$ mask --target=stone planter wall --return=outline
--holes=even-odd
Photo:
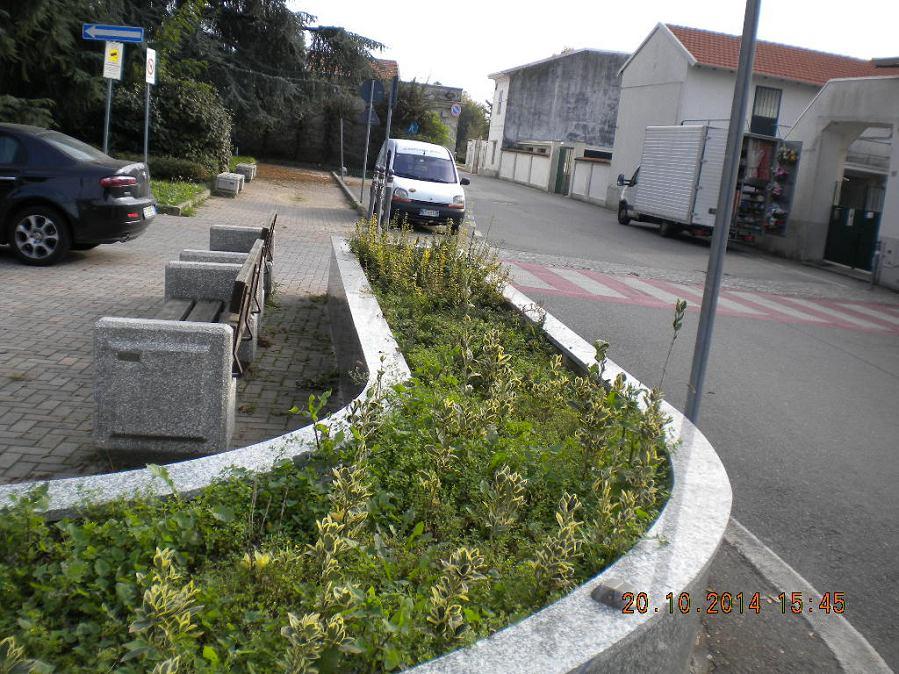
[[[732,497],[729,481],[718,456],[702,433],[667,403],[663,409],[672,419],[668,433],[676,447],[672,453],[673,485],[670,500],[646,536],[614,565],[541,611],[474,644],[412,669],[418,674],[456,674],[506,672],[685,672],[699,624],[699,612],[668,614],[664,595],[690,592],[694,607],[705,606],[704,582],[729,518]],[[410,373],[360,267],[345,240],[333,236],[329,288],[332,335],[341,371],[357,370],[367,375],[366,387],[358,397],[364,397],[382,368],[385,387],[407,379]],[[263,473],[282,457],[299,458],[315,445],[310,426],[280,437],[240,449],[167,466],[178,491],[188,495],[196,492],[233,466]],[[166,495],[170,489],[146,469],[120,473],[50,481],[50,517],[74,513],[85,500],[98,504],[143,493]],[[562,352],[573,367],[585,371],[594,360],[594,347],[509,285],[504,296],[527,320],[540,324],[548,339]],[[600,603],[591,596],[604,586],[647,594],[651,607],[646,614],[623,615],[620,607]],[[0,486],[0,507],[36,484],[28,483]],[[607,360],[604,376],[611,380],[622,372],[632,384],[640,384],[617,365]],[[334,427],[346,425],[346,406],[326,420]]]
[[[576,673],[599,672],[686,672],[699,623],[697,608],[705,605],[705,585],[708,569],[722,539],[730,514],[732,491],[723,465],[705,436],[677,410],[665,402],[662,409],[673,419],[668,429],[671,443],[679,443],[671,454],[674,479],[671,496],[662,513],[643,539],[616,563],[557,602],[518,623],[472,645],[412,669],[417,674],[459,674],[476,671],[482,674],[506,672]],[[520,312],[525,320],[540,324],[548,339],[559,349],[573,367],[584,373],[594,360],[594,347],[513,287],[507,286],[504,293],[508,302]],[[646,592],[650,608],[646,614],[623,615],[621,608],[600,603],[590,595],[599,594],[604,586],[618,587],[618,591]],[[688,615],[667,613],[665,594],[691,593],[692,607]],[[613,362],[607,360],[604,376],[609,382],[622,372],[633,385],[641,386],[638,381]]]

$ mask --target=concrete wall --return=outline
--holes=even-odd
[[[569,143],[580,142],[599,147],[611,147],[614,141],[619,93],[617,72],[628,56],[620,53],[583,50],[510,72],[508,105],[503,132],[503,140],[508,144],[526,140],[564,141]]]
[[[612,179],[606,189],[606,204],[618,205],[618,189],[613,179],[620,173],[630,176],[638,165],[641,157],[645,128],[651,125],[670,125],[679,123],[680,103],[689,65],[687,53],[668,31],[660,28],[656,30],[639,51],[634,56],[622,74],[621,89],[610,175]]]
[[[533,154],[528,152],[523,152],[504,150],[501,154],[501,159],[498,176],[504,179],[524,184],[544,190],[549,190],[550,180],[553,174],[552,167],[552,160],[551,156]]]
[[[611,168],[609,163],[604,161],[575,160],[569,197],[605,206],[606,205],[615,206],[615,204],[607,204],[607,187],[611,179]]]
[[[823,256],[835,183],[842,178],[847,150],[859,135],[874,126],[891,131],[893,138],[879,238],[883,247],[883,260],[880,279],[882,284],[899,289],[899,143],[895,139],[899,138],[899,76],[834,80],[828,82],[797,121],[787,138],[803,143],[795,194],[786,234],[782,239],[767,236],[765,245],[775,252],[804,259],[820,260]]]
[[[482,164],[481,172],[487,175],[497,176],[499,174],[504,124],[506,116],[510,80],[508,76],[500,75],[495,77],[495,88],[492,107],[485,160]]]

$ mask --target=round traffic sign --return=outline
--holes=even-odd
[[[450,109],[451,114],[453,117],[457,117],[461,114],[462,106],[458,103],[453,103]]]

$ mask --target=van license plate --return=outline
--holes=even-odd
[[[419,213],[421,216],[430,217],[439,217],[439,211],[430,209],[421,209]]]
[[[144,218],[147,219],[154,217],[157,213],[156,212],[156,208],[152,205],[151,205],[144,208],[143,211]]]

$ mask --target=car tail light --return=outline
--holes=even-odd
[[[139,213],[137,212],[132,212],[127,214],[128,219],[138,219],[139,217]]]
[[[100,180],[100,185],[105,188],[132,186],[137,185],[137,179],[132,176],[121,176],[117,175],[115,176],[111,176],[105,177]]]

